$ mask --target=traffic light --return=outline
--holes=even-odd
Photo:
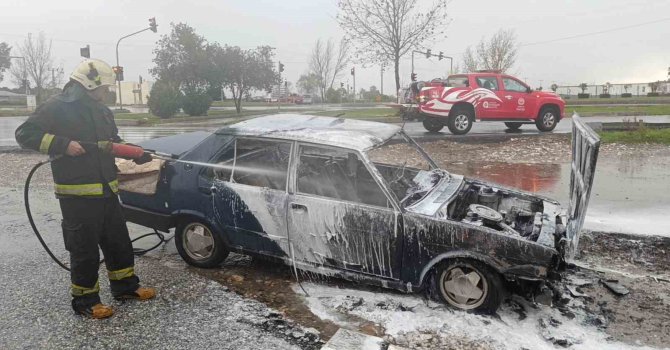
[[[284,70],[284,65],[280,60],[279,65],[279,73],[283,72]]]
[[[431,56],[431,49],[427,49],[426,54],[426,58],[430,58]]]
[[[438,56],[438,60],[442,60],[444,56],[443,52],[441,51],[440,51]]]
[[[354,76],[355,76],[355,67],[352,67],[351,70],[351,75]]]
[[[415,82],[417,77],[417,74],[415,73],[411,73],[411,81]]]
[[[85,47],[80,48],[80,56],[87,58],[90,58],[90,45],[88,45]]]
[[[152,32],[153,31],[155,34],[157,31],[157,26],[156,22],[155,17],[153,17],[149,19],[149,26]]]
[[[340,84],[342,89],[343,87],[344,89],[344,84],[342,81]]]
[[[123,67],[121,66],[114,66],[112,68],[116,76],[116,81],[122,81],[124,80],[123,71]]]

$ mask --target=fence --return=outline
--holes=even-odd
[[[579,85],[569,86],[559,86],[555,92],[564,97],[573,98],[577,98],[579,94],[585,93],[590,95],[593,98],[598,98],[602,94],[607,93],[612,97],[620,97],[624,94],[627,93],[633,96],[647,96],[647,94],[652,92],[652,90],[648,83],[632,83],[628,84],[610,84],[608,88],[605,84],[597,85],[588,85],[584,93]],[[666,94],[670,94],[670,82],[660,82],[656,92],[662,95]]]

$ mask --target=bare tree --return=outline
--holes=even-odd
[[[337,19],[340,25],[347,35],[356,45],[357,56],[360,61],[370,63],[393,62],[395,75],[396,91],[400,90],[400,80],[399,67],[401,58],[413,49],[423,47],[429,41],[444,34],[448,19],[446,11],[446,1],[436,1],[431,5],[419,0],[340,0],[338,5],[340,10]]]
[[[350,62],[349,49],[349,43],[344,39],[340,41],[338,49],[335,49],[335,45],[331,38],[324,43],[319,39],[316,43],[312,52],[309,65],[310,73],[318,76],[318,84],[320,93],[323,100],[328,89],[332,87],[335,81],[341,74]]]
[[[463,56],[463,63],[466,69],[471,72],[478,69],[495,70],[505,72],[513,66],[517,57],[518,48],[516,35],[514,30],[505,30],[501,29],[488,40],[484,38],[478,43],[475,50],[476,56],[471,47],[467,48]]]
[[[48,42],[43,32],[41,32],[35,39],[30,33],[23,43],[16,45],[20,55],[26,59],[15,61],[10,70],[13,80],[16,85],[22,86],[26,79],[30,80],[35,88],[36,98],[39,104],[43,101],[45,89],[53,84],[55,79],[61,79],[61,76],[55,78],[54,71],[54,61],[51,51],[52,44],[50,39]]]
[[[4,76],[3,76],[6,69],[8,69],[11,65],[10,54],[11,48],[8,44],[4,42],[0,42],[0,82],[3,80]]]

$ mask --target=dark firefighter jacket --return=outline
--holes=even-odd
[[[83,87],[76,83],[69,83],[64,92],[52,98],[37,108],[33,115],[16,130],[15,137],[21,147],[33,149],[52,156],[63,156],[51,163],[56,195],[60,197],[84,196],[89,197],[105,197],[118,192],[118,183],[116,177],[117,170],[114,156],[105,151],[103,145],[108,145],[109,141],[122,143],[110,109],[88,96]],[[64,154],[70,141],[79,141],[87,152],[83,155],[72,157]]]

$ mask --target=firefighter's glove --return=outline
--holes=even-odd
[[[107,154],[111,154],[112,152],[112,146],[114,144],[110,141],[98,141],[97,144],[99,150],[103,153]]]
[[[153,160],[153,158],[151,154],[147,152],[144,152],[141,157],[137,158],[138,159],[133,159],[134,162],[139,165],[147,163]]]

